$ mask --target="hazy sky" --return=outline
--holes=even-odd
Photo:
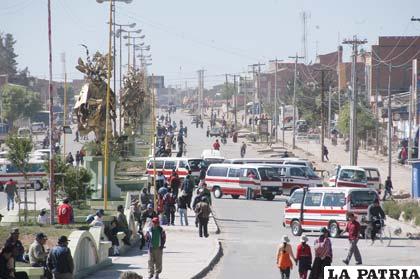
[[[302,53],[302,38],[303,28],[301,14],[304,10],[310,15],[308,19],[308,62],[315,59],[316,45],[320,54],[335,51],[339,39],[348,38],[355,34],[370,41],[366,48],[377,42],[378,36],[420,35],[420,22],[411,22],[410,17],[415,16],[420,17],[420,0],[346,0],[214,0],[210,1],[194,0],[133,0],[132,4],[117,3],[117,23],[136,23],[146,36],[146,43],[151,44],[153,60],[150,72],[165,75],[166,84],[185,86],[185,81],[190,87],[197,83],[197,70],[202,68],[206,69],[205,87],[224,80],[223,73],[236,73],[249,70],[248,65],[259,62],[265,63],[272,58],[285,59],[297,52]],[[84,57],[84,52],[80,44],[86,44],[92,52],[98,50],[107,51],[107,20],[109,3],[98,4],[95,0],[51,0],[53,17],[53,39],[54,79],[61,79],[63,70],[59,53],[66,52],[69,78],[82,78],[74,67],[79,56]],[[0,31],[12,33],[17,41],[16,50],[18,54],[19,68],[29,67],[31,74],[43,78],[48,77],[47,6],[47,0],[0,0]],[[346,54],[345,60],[348,60],[349,46],[345,46]],[[127,61],[125,50],[123,62]]]

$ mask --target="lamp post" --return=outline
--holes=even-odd
[[[121,32],[124,32],[128,34],[122,37],[125,39],[128,39],[128,43],[126,43],[126,45],[129,44],[131,43],[130,40],[132,38],[131,33],[136,33],[138,34],[142,32],[142,29],[132,30],[123,30],[122,28]],[[128,70],[130,66],[130,50],[129,45],[128,46]]]
[[[140,47],[144,46],[144,42],[142,42],[138,44],[136,44],[136,39],[144,39],[145,37],[145,35],[140,35],[142,36],[133,36],[129,38],[133,39],[133,43],[132,44],[128,44],[128,45],[132,45],[133,47],[133,69],[137,68],[136,67],[136,64],[135,59],[136,61],[136,56],[135,52],[137,47]]]

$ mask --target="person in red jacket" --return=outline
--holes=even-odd
[[[65,199],[64,199],[62,204],[57,208],[57,211],[58,223],[64,225],[69,224],[73,222],[73,209],[71,205],[69,203],[69,199],[67,198]]]
[[[300,279],[306,279],[308,274],[308,270],[311,270],[312,260],[311,247],[307,244],[308,238],[306,235],[302,235],[301,238],[301,243],[297,246],[297,250],[296,257]]]
[[[215,142],[213,145],[213,149],[216,150],[220,150],[220,144],[217,138]]]
[[[346,228],[344,232],[348,232],[348,238],[350,246],[349,249],[347,257],[343,262],[347,265],[348,265],[353,255],[354,254],[356,262],[356,265],[360,265],[362,264],[362,260],[360,252],[357,245],[359,238],[360,228],[360,224],[356,219],[353,213],[348,213],[348,218],[349,220],[346,226]]]

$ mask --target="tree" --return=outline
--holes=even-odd
[[[366,136],[366,131],[373,130],[378,124],[374,116],[370,110],[362,104],[358,104],[357,109],[357,134],[360,139]],[[350,133],[350,104],[348,103],[341,107],[341,111],[339,117],[338,126],[340,133],[347,135],[351,134]]]
[[[2,35],[4,34],[0,34],[0,74],[7,74],[11,77],[15,76],[17,72],[17,63],[16,59],[17,55],[14,50],[14,46],[16,42],[14,39],[12,34],[6,33],[8,34]]]
[[[29,155],[33,148],[33,144],[31,138],[21,137],[16,137],[18,136],[13,134],[8,136],[6,140],[6,144],[9,149],[7,156],[7,158],[13,166],[14,166],[23,174],[25,182],[24,189],[24,222],[27,223],[28,216],[27,195],[27,189],[28,179],[27,174],[29,170]]]
[[[42,104],[39,97],[37,93],[33,92],[22,86],[6,85],[2,93],[2,101],[3,105],[2,118],[5,118],[9,122],[9,126],[12,127],[14,121],[21,117],[32,117],[36,113],[42,109]]]

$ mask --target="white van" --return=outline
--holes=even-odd
[[[297,165],[306,166],[312,169],[312,170],[314,169],[313,164],[309,161],[304,159],[296,158],[283,158],[283,164],[286,165]]]
[[[222,156],[220,151],[219,150],[207,149],[202,151],[201,158],[203,159],[207,166],[214,163],[223,163],[225,160],[226,159]]]
[[[282,183],[282,189],[283,195],[291,195],[295,190],[306,187],[322,187],[323,183],[320,177],[316,175],[312,169],[308,166],[296,165],[283,165],[271,164],[270,166],[274,168],[279,176]]]
[[[380,174],[379,169],[375,167],[366,167],[362,166],[361,168],[362,168],[365,170],[367,179],[367,184],[369,188],[374,189],[380,194],[383,187]]]
[[[232,159],[226,159],[224,162],[224,163],[229,164],[283,164],[284,160],[283,158],[236,158]]]
[[[303,189],[296,190],[286,203],[284,211],[284,220],[283,225],[291,228],[292,234],[296,236],[301,235],[303,231],[318,231],[323,227],[328,228],[332,237],[338,237],[345,228],[347,220],[347,214],[351,212],[355,214],[359,222],[367,215],[367,208],[375,199],[379,199],[377,192],[372,189],[347,187],[334,188],[330,187],[323,187],[319,188],[310,188],[306,191]],[[360,231],[364,231],[363,227]],[[361,225],[364,226],[363,222]]]
[[[329,186],[334,187],[359,187],[366,188],[368,187],[368,183],[365,170],[363,168],[355,166],[337,166],[333,171],[329,179]],[[337,178],[338,175],[338,180]]]
[[[33,158],[30,158],[29,163],[29,167],[27,175],[30,184],[32,188],[36,190],[40,190],[44,187],[42,182],[43,180],[47,176],[44,164],[47,161]],[[25,179],[23,175],[17,167],[12,164],[6,159],[0,159],[0,184],[3,185],[11,179],[17,182],[18,186],[22,186],[26,183]]]
[[[200,172],[201,167],[203,160],[199,158],[181,157],[155,157],[157,158],[152,158],[148,160],[146,166],[148,175],[152,176],[155,174],[153,170],[156,168],[156,174],[161,171],[162,171],[166,178],[169,178],[174,168],[175,169],[181,180],[187,175],[189,170],[191,170],[193,176],[198,177]],[[154,167],[154,161],[155,163],[155,168]]]
[[[208,168],[205,180],[207,186],[213,191],[215,198],[220,198],[224,195],[231,195],[232,198],[236,199],[241,196],[245,196],[248,188],[252,189],[254,197],[258,197],[262,196],[268,200],[273,200],[276,195],[280,195],[282,192],[282,185],[275,169],[268,165],[248,164],[212,164]]]

